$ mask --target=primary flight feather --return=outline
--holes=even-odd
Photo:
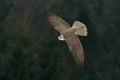
[[[64,40],[66,41],[69,48],[78,66],[83,66],[84,60],[84,54],[82,45],[80,41],[77,36],[78,35],[83,36],[87,36],[87,30],[86,26],[82,23],[78,21],[75,21],[72,26],[72,27],[65,21],[56,15],[54,14],[48,14],[47,17],[48,20],[56,30],[60,32],[61,35],[58,37],[58,39],[64,41]]]

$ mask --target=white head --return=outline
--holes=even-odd
[[[60,35],[58,38],[59,40],[64,41],[65,40],[63,35]]]

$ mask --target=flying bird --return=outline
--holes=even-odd
[[[60,36],[57,38],[62,41],[66,41],[67,44],[69,48],[71,53],[72,53],[73,57],[75,60],[78,66],[83,66],[84,62],[84,53],[82,45],[80,41],[77,36],[78,35],[83,36],[87,36],[87,29],[85,25],[81,22],[77,21],[74,21],[73,25],[72,26],[72,27],[64,20],[56,15],[54,14],[48,14],[47,17],[48,20],[55,29],[59,32],[60,32]]]

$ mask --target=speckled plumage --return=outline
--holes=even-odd
[[[66,41],[69,48],[78,66],[83,66],[84,62],[84,53],[82,45],[80,41],[77,36],[77,35],[86,36],[87,36],[87,29],[85,25],[78,21],[75,21],[72,27],[65,21],[59,17],[53,14],[48,14],[47,17],[48,20],[56,30],[60,32],[60,34],[64,36],[65,41]]]

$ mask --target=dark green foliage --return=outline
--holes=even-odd
[[[120,30],[119,24],[120,20],[120,0],[50,0],[52,1],[44,0],[0,0],[0,80],[120,80],[120,60],[119,55],[120,49],[120,36],[119,38]],[[83,43],[83,47],[85,52],[85,63],[83,68],[78,68],[68,48],[66,43],[57,39],[60,34],[56,31],[54,29],[45,18],[44,15],[48,12],[55,13],[67,21],[71,26],[74,20],[79,20],[86,24],[88,31],[88,37],[80,37],[81,42]]]

